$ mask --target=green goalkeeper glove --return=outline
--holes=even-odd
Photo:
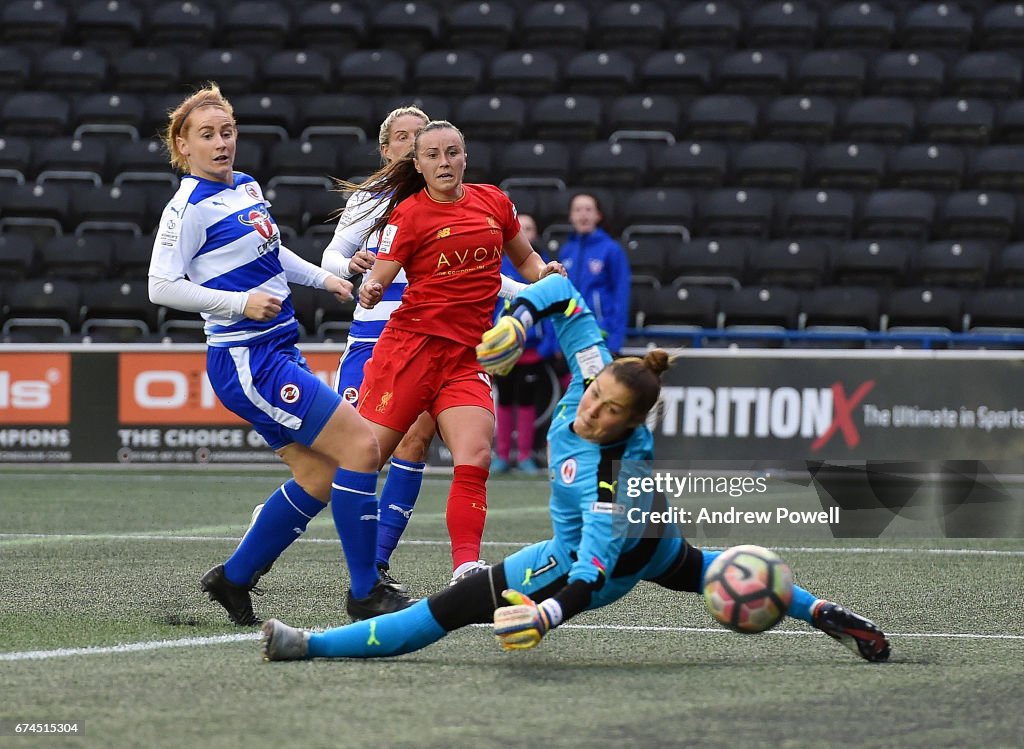
[[[545,601],[539,606],[524,594],[514,590],[508,589],[502,592],[502,597],[512,605],[497,608],[494,613],[494,627],[496,638],[501,648],[507,651],[533,648],[539,644],[545,633],[559,622],[552,622],[552,613],[545,604],[552,603],[557,610],[558,605],[552,601]]]
[[[494,326],[483,334],[481,342],[476,348],[478,362],[487,372],[497,375],[504,375],[510,372],[524,351],[526,339],[526,330],[519,320],[511,316],[502,316]]]

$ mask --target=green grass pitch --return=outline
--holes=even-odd
[[[283,472],[215,469],[208,471],[85,470],[49,472],[0,469],[0,726],[8,732],[13,722],[82,722],[79,737],[0,736],[0,747],[144,747],[617,747],[1019,747],[1024,733],[1024,540],[843,541],[780,549],[801,585],[872,617],[892,636],[893,656],[889,664],[867,664],[828,638],[795,621],[760,636],[740,636],[714,626],[699,599],[644,584],[614,606],[581,615],[529,652],[501,653],[487,627],[469,628],[415,654],[389,660],[262,663],[254,630],[238,629],[198,589],[198,576],[229,554],[255,505],[284,479]],[[326,512],[265,577],[266,594],[255,599],[256,613],[310,628],[346,623],[341,604],[348,581],[333,526]],[[449,479],[430,475],[409,529],[394,558],[394,573],[420,595],[444,586],[451,571],[443,510]],[[491,562],[550,533],[544,481],[492,478],[484,555]]]

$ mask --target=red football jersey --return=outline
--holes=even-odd
[[[404,267],[409,283],[399,308],[392,314],[388,325],[401,329],[448,338],[475,347],[490,326],[500,284],[499,276],[503,245],[519,233],[520,225],[512,202],[498,187],[482,184],[464,184],[464,196],[455,202],[439,202],[430,197],[425,189],[401,202],[393,211],[382,233],[377,254],[381,259],[395,261]]]

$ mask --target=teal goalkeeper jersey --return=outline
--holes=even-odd
[[[653,437],[645,425],[638,426],[626,439],[610,444],[595,444],[578,437],[572,429],[576,411],[586,387],[612,359],[594,316],[570,281],[558,275],[552,275],[532,285],[518,295],[515,301],[528,303],[537,317],[550,315],[561,347],[572,374],[570,386],[558,403],[547,435],[551,478],[550,511],[555,538],[575,553],[575,561],[569,573],[569,583],[579,580],[595,583],[601,575],[611,575],[621,555],[634,547],[640,541],[625,532],[625,506],[617,500],[617,486],[625,485],[626,473],[634,473],[653,459]]]

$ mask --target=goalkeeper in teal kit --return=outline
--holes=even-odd
[[[612,361],[593,316],[569,280],[554,274],[520,292],[508,313],[486,334],[477,349],[480,364],[493,374],[508,371],[521,353],[526,329],[543,317],[550,316],[572,374],[571,384],[558,404],[548,434],[553,538],[524,548],[494,566],[466,578],[404,610],[317,633],[293,628],[273,618],[263,625],[262,649],[266,660],[289,660],[322,657],[387,657],[415,651],[466,625],[493,621],[498,642],[505,651],[536,647],[547,632],[584,610],[609,605],[644,580],[678,591],[701,593],[705,571],[719,552],[690,546],[676,524],[659,524],[625,531],[626,502],[644,502],[647,509],[665,510],[665,499],[660,493],[631,501],[615,489],[649,468],[653,455],[653,437],[643,422],[660,395],[660,375],[669,365],[667,352],[655,348],[642,358],[628,357]],[[886,636],[870,621],[795,585],[788,613],[825,632],[868,661],[886,661],[890,648]]]

